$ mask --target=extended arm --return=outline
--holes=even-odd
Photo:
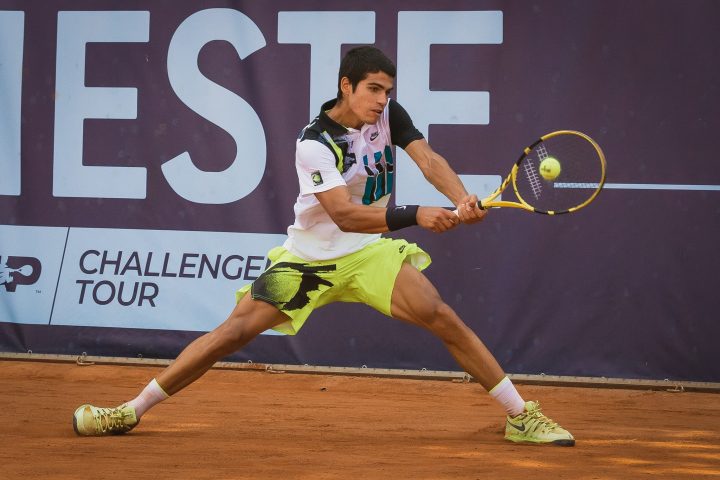
[[[326,191],[314,194],[329,215],[342,231],[364,233],[383,233],[389,231],[386,221],[387,209],[357,204],[352,202],[350,192],[346,186],[339,186]],[[444,208],[432,207],[419,207],[416,218],[419,226],[435,232],[444,232],[456,226],[460,222],[456,215]]]
[[[475,223],[483,219],[487,212],[477,207],[478,196],[468,194],[460,179],[443,157],[432,149],[425,139],[419,139],[410,143],[405,149],[408,154],[418,166],[427,180],[440,192],[444,194],[458,209],[458,214],[462,223]]]

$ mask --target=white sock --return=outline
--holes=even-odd
[[[514,417],[524,412],[525,402],[519,394],[510,379],[506,376],[494,387],[489,392],[490,395],[501,404],[502,404],[509,416]]]
[[[134,407],[136,415],[138,419],[148,410],[157,404],[170,397],[155,380],[157,379],[153,379],[136,398],[128,402],[127,405]]]

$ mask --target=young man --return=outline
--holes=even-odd
[[[284,245],[270,251],[271,266],[256,281],[237,292],[237,305],[224,323],[193,342],[133,400],[116,408],[79,407],[72,418],[75,431],[80,435],[105,435],[129,432],[149,408],[176,393],[203,375],[216,361],[236,351],[266,329],[296,335],[313,309],[332,302],[362,302],[392,317],[428,329],[442,341],[464,371],[470,373],[508,412],[505,438],[515,442],[547,443],[566,446],[574,445],[574,436],[543,415],[536,402],[525,402],[484,344],[444,301],[421,271],[430,264],[430,257],[415,244],[381,237],[382,233],[416,225],[434,232],[446,232],[461,223],[473,224],[484,219],[486,212],[477,208],[477,197],[468,193],[445,159],[433,151],[402,107],[388,97],[394,85],[395,66],[382,52],[372,47],[353,48],[341,61],[337,99],[324,104],[318,117],[301,132],[296,144],[296,167],[301,189],[294,208],[296,217]],[[394,182],[393,144],[404,149],[419,166],[427,180],[457,206],[457,214],[443,208],[408,205],[386,208]]]

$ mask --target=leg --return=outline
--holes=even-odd
[[[441,339],[460,366],[477,380],[488,392],[504,378],[505,374],[492,354],[477,336],[440,297],[436,289],[425,276],[406,262],[401,268],[396,280],[392,295],[391,312],[393,317],[425,328]]]
[[[73,427],[78,435],[99,436],[127,433],[137,425],[142,414],[153,405],[179,391],[199,378],[219,359],[239,349],[265,330],[276,326],[288,320],[287,316],[276,308],[265,302],[252,300],[251,295],[245,295],[237,305],[225,322],[215,329],[199,338],[186,347],[176,360],[145,388],[137,398],[116,408],[100,408],[86,404],[79,407],[73,416]]]
[[[506,422],[505,438],[514,442],[546,444],[553,444],[563,446],[573,446],[576,442],[571,434],[543,414],[537,402],[524,403],[492,354],[475,334],[440,297],[436,289],[424,275],[408,264],[403,264],[397,277],[392,295],[391,312],[393,317],[409,322],[427,329],[441,339],[458,363],[469,373],[497,400],[504,405],[509,415]]]
[[[183,350],[176,360],[162,372],[157,378],[158,383],[168,395],[173,395],[202,376],[218,360],[238,350],[264,331],[274,327],[288,320],[286,315],[273,306],[265,302],[253,300],[247,293],[236,306],[228,318],[214,330],[195,340]]]

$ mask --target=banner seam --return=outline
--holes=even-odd
[[[59,288],[59,285],[64,264],[64,260],[66,255],[67,246],[71,227],[67,227],[67,231],[66,236],[62,257],[57,279],[56,286],[53,298],[48,325],[52,325],[52,319],[54,311],[54,308]]]

